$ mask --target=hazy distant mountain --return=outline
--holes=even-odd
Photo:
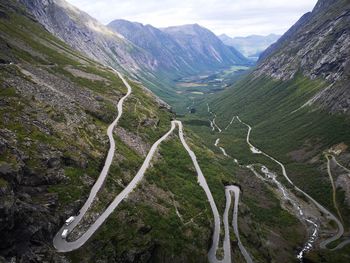
[[[170,34],[166,32],[153,27],[121,20],[117,20],[111,23],[109,27],[103,25],[86,13],[73,6],[64,0],[55,0],[51,1],[37,0],[30,1],[26,0],[20,0],[49,31],[80,51],[94,59],[117,67],[122,66],[125,70],[135,74],[148,72],[152,74],[161,71],[168,75],[179,75],[194,74],[203,70],[214,70],[236,64],[244,64],[249,62],[240,53],[225,46],[212,32],[197,25],[179,27],[183,29],[193,27],[195,33],[188,39],[189,43],[196,42],[197,46],[185,47]],[[195,41],[192,37],[196,36]]]
[[[236,64],[244,64],[248,63],[247,59],[235,49],[224,45],[211,31],[196,24],[162,29],[158,29],[150,25],[144,25],[123,20],[116,20],[107,25],[114,31],[122,35],[134,44],[142,48],[151,54],[156,60],[158,65],[169,70],[173,70],[185,72],[196,72],[199,70],[210,70],[224,67]]]
[[[172,36],[176,41],[179,44],[187,51],[190,58],[193,62],[199,62],[203,64],[208,64],[217,65],[221,67],[234,64],[238,64],[247,63],[247,59],[238,51],[227,46],[213,33],[207,29],[196,24],[188,25],[170,27],[162,29],[165,32]]]
[[[234,65],[250,63],[245,57],[238,52],[226,46],[212,33],[205,29],[201,29],[197,36],[201,34],[202,40],[199,36],[196,41],[201,43],[201,48],[196,50],[192,47],[184,47],[169,34],[155,28],[125,21],[110,27],[105,26],[86,13],[73,6],[64,0],[19,0],[47,30],[74,48],[93,59],[128,73],[134,78],[142,82],[160,97],[165,98],[170,104],[178,95],[173,88],[173,80],[206,71],[214,71]],[[211,40],[207,41],[209,35]]]
[[[244,55],[249,58],[253,58],[253,59],[257,60],[260,54],[267,48],[272,44],[276,42],[280,37],[280,35],[272,34],[271,34],[267,36],[253,35],[245,37],[238,37],[232,38],[228,36],[225,34],[219,36],[220,39],[227,45],[232,46],[234,47]]]
[[[150,25],[144,25],[140,23],[125,21],[127,20],[114,20],[107,26],[112,30],[122,35],[134,44],[140,47],[150,53],[154,58],[157,62],[158,67],[168,70],[178,71],[185,72],[190,72],[194,70],[186,61],[186,56],[185,52],[180,45],[167,34],[156,28]]]

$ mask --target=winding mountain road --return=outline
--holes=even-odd
[[[238,212],[240,192],[240,188],[238,186],[232,185],[231,186],[227,186],[225,189],[226,198],[227,202],[226,205],[226,209],[229,209],[231,205],[231,198],[232,200],[231,193],[235,194],[234,195],[234,202],[233,215],[232,224],[236,238],[237,238],[239,248],[241,252],[247,263],[253,263],[253,261],[250,255],[242,243],[240,237],[238,225]],[[228,217],[225,217],[224,222],[228,221]],[[227,224],[228,226],[228,223],[224,224],[226,225]]]
[[[240,119],[239,116],[234,116],[224,130],[226,131],[233,123],[236,118],[241,124],[245,125],[248,129],[246,141],[249,146],[252,153],[257,154],[261,154],[265,156],[276,163],[281,167],[283,175],[288,182],[292,185],[294,189],[302,194],[308,198],[324,215],[328,219],[335,222],[337,225],[338,229],[337,233],[333,236],[327,239],[320,242],[320,249],[328,249],[327,245],[339,239],[343,236],[344,232],[344,227],[338,218],[336,217],[328,210],[309,195],[303,191],[298,187],[294,184],[287,174],[285,166],[279,161],[273,157],[260,150],[256,147],[250,142],[250,136],[252,131],[252,127]],[[318,229],[319,227],[317,223],[309,218],[305,217],[301,207],[295,204],[295,206],[299,212],[300,217],[306,222],[311,225],[314,229],[309,239],[297,256],[301,261],[305,253],[312,249],[313,245],[316,240],[318,233]],[[290,199],[285,189],[281,183],[277,181],[275,177],[272,178],[274,182],[278,187],[281,191],[286,199]],[[336,248],[331,249],[332,251],[340,249],[349,244],[350,244],[350,239],[346,239],[335,247]],[[223,153],[226,157],[230,157],[223,148],[219,146],[220,139],[216,139],[215,146],[219,148]],[[335,163],[342,168],[348,172],[350,172],[350,170],[338,163],[336,159],[332,156]],[[208,110],[209,113],[216,118],[216,114],[210,110],[209,104],[207,104]],[[328,162],[328,170],[330,173],[330,167],[329,165],[330,161],[327,156]],[[265,172],[269,173],[266,167]],[[235,161],[238,165],[238,162],[235,158]],[[334,189],[334,183],[332,183],[333,187]]]
[[[126,95],[118,102],[118,116],[108,128],[107,132],[110,142],[110,148],[102,172],[94,185],[86,202],[80,210],[78,215],[70,225],[63,225],[56,235],[53,240],[53,244],[57,251],[62,252],[68,252],[73,251],[83,246],[115,210],[123,200],[125,200],[128,196],[137,186],[143,178],[146,171],[149,166],[152,159],[160,144],[170,136],[176,127],[177,126],[179,130],[179,137],[184,147],[190,156],[197,173],[199,185],[203,188],[211,207],[214,218],[214,228],[212,240],[212,246],[209,251],[208,254],[209,261],[213,263],[231,263],[231,257],[228,252],[223,260],[217,260],[216,253],[219,245],[220,233],[220,216],[215,202],[209,187],[198,163],[195,153],[191,150],[184,137],[183,126],[181,122],[176,120],[171,122],[171,127],[169,131],[153,144],[142,165],[134,178],[127,186],[113,201],[107,208],[87,230],[87,231],[74,241],[68,241],[62,237],[63,230],[68,230],[68,235],[77,226],[88,210],[105,180],[114,157],[115,151],[115,142],[113,136],[113,131],[123,113],[123,104],[126,98],[130,95],[132,91],[130,86],[120,73],[115,71],[122,80],[128,91]],[[229,236],[225,246],[229,246]]]
[[[336,210],[338,215],[342,222],[344,222],[342,218],[342,216],[339,208],[337,203],[336,192],[336,187],[334,182],[333,175],[331,169],[331,160],[329,155],[327,154],[325,154],[325,156],[327,160],[327,170],[330,180],[332,187],[333,194],[332,192],[333,205]]]
[[[214,130],[217,129],[219,133],[222,133],[222,129],[216,124],[216,116],[217,118],[216,114],[211,111],[210,108],[209,104],[207,102],[208,113],[209,113],[213,116],[213,120],[209,120],[210,122],[210,126],[211,124],[212,131],[216,131]]]
[[[344,227],[338,218],[336,217],[329,211],[323,206],[319,203],[313,198],[298,187],[294,184],[288,176],[285,166],[281,162],[277,160],[273,157],[260,150],[250,143],[250,136],[252,129],[252,127],[244,122],[236,115],[237,120],[248,128],[248,131],[246,139],[247,143],[250,147],[252,152],[256,154],[262,154],[276,163],[281,167],[283,175],[288,182],[292,185],[294,189],[308,198],[324,215],[328,219],[335,222],[338,228],[338,232],[334,236],[329,238],[325,240],[320,243],[320,249],[327,249],[327,245],[339,239],[343,236],[344,232]],[[333,249],[334,250],[339,249],[344,246],[343,242]],[[307,218],[307,222],[314,225],[317,223]],[[309,244],[307,243],[304,248],[308,248]],[[301,253],[307,252],[306,249],[305,251],[301,251]],[[302,254],[298,256],[302,258]],[[349,241],[344,241],[347,242]]]
[[[123,113],[123,104],[132,91],[131,87],[121,74],[114,70],[127,88],[127,93],[117,104],[118,114],[116,118],[107,130],[110,146],[104,166],[97,180],[92,188],[88,198],[80,210],[74,221],[69,225],[64,225],[58,232],[53,240],[54,247],[60,252],[69,252],[77,249],[84,245],[105,221],[139,184],[142,180],[146,171],[149,167],[150,163],[160,144],[172,134],[176,127],[178,127],[180,141],[191,158],[196,171],[199,185],[203,188],[209,202],[214,218],[214,227],[212,239],[212,245],[208,253],[208,258],[211,263],[231,263],[231,251],[229,229],[228,216],[232,197],[231,192],[235,197],[232,225],[242,254],[248,263],[253,262],[249,254],[241,243],[238,228],[238,208],[240,191],[239,187],[233,185],[225,187],[226,205],[223,220],[225,229],[224,248],[224,259],[218,260],[216,255],[219,245],[220,238],[221,220],[216,204],[206,180],[200,167],[195,154],[186,142],[181,121],[175,120],[171,122],[171,126],[169,131],[153,144],[138,172],[132,180],[88,229],[76,241],[68,241],[62,237],[63,230],[68,230],[68,235],[80,222],[89,209],[107,176],[115,154],[115,142],[113,136],[113,131],[117,125]],[[247,142],[253,153],[262,154],[269,158],[281,166],[283,174],[287,180],[295,189],[306,196],[310,200],[331,220],[335,221],[338,226],[338,233],[334,236],[320,243],[321,248],[325,248],[330,243],[340,238],[344,234],[344,229],[340,221],[321,205],[311,197],[293,184],[287,175],[286,170],[283,164],[272,157],[261,151],[250,143],[250,135],[252,128],[247,124],[241,121],[236,115],[225,129],[226,131],[236,118],[240,122],[248,127]],[[213,114],[214,118],[211,124],[213,130],[217,129],[221,133],[222,131],[215,122],[216,115],[211,112],[208,104],[208,112]],[[224,155],[229,157],[223,147],[219,147],[220,139],[217,139],[214,145],[220,148]],[[350,242],[348,239],[339,245],[334,249],[341,248]]]
[[[224,253],[224,260],[220,261],[215,257],[212,262],[228,262],[232,262],[231,255],[231,243],[230,238],[229,219],[229,212],[231,205],[232,198],[231,193],[233,193],[235,198],[233,210],[233,217],[232,224],[234,231],[236,237],[238,242],[238,246],[241,252],[247,263],[253,263],[252,258],[242,243],[239,235],[238,220],[239,199],[240,193],[240,188],[235,185],[225,186],[225,190],[226,204],[223,219],[225,233],[223,245]],[[217,138],[214,145],[215,147],[219,148],[225,157],[230,157],[226,152],[226,151],[223,147],[219,146],[220,138]],[[212,122],[214,122],[216,115],[210,111],[209,103],[207,104],[208,108],[208,112],[213,115],[214,118]],[[234,118],[232,119],[225,129],[226,130],[233,124]],[[218,128],[219,133],[222,133],[222,129]],[[218,251],[218,246],[216,246],[215,251]]]
[[[102,185],[103,185],[108,174],[109,169],[112,163],[115,152],[115,142],[113,136],[113,131],[120,119],[122,115],[123,111],[123,103],[131,93],[132,90],[130,86],[120,73],[115,71],[124,84],[127,88],[127,92],[125,96],[121,98],[117,105],[118,113],[117,117],[109,127],[108,126],[107,133],[109,140],[110,146],[106,160],[103,168],[97,180],[93,186],[91,190],[88,198],[80,210],[74,221],[68,226],[64,225],[59,231],[54,238],[53,243],[54,247],[60,252],[68,252],[81,247],[98,228],[102,224],[104,220],[102,221],[103,217],[100,217],[89,229],[82,237],[77,240],[73,242],[68,242],[61,237],[63,230],[67,228],[69,233],[78,225],[90,207]],[[105,216],[108,214],[106,212]]]

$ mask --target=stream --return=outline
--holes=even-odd
[[[283,200],[290,203],[293,208],[294,214],[296,214],[300,221],[305,222],[305,224],[310,226],[309,235],[308,239],[296,256],[298,260],[302,262],[305,254],[311,250],[314,246],[319,234],[320,226],[317,219],[311,216],[306,216],[306,214],[298,200],[281,182],[277,180],[277,175],[269,170],[265,165],[261,165],[261,173],[265,175],[261,176],[254,168],[254,165],[248,165],[244,167],[249,169],[260,179],[264,181],[268,181],[276,186],[281,195]],[[344,228],[341,222],[329,211],[309,195],[295,185],[288,176],[285,166],[275,158],[267,154],[256,147],[250,142],[250,136],[252,131],[252,127],[240,119],[239,116],[234,116],[224,130],[226,131],[233,123],[235,119],[248,128],[246,141],[250,149],[253,154],[262,154],[280,166],[284,177],[293,188],[296,191],[304,195],[312,204],[316,206],[318,210],[322,212],[327,219],[335,222],[338,227],[337,233],[333,236],[321,242],[320,247],[326,250],[326,246],[334,241],[340,239],[344,232]],[[209,114],[211,114],[214,118],[212,122],[215,130],[215,126],[219,131],[220,134],[222,130],[215,124],[216,114],[210,110],[209,104],[207,104]],[[219,146],[220,139],[217,139],[214,145],[220,149],[224,156],[231,157],[226,153],[225,149]],[[345,240],[336,247],[335,250],[341,248],[350,243],[350,240]],[[234,159],[234,162],[239,165],[238,159]]]

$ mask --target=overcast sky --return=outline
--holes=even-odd
[[[312,10],[318,0],[67,0],[67,1],[90,14],[101,22],[106,24],[115,19],[124,19],[152,25],[158,27],[197,23],[208,28],[217,34],[225,33],[231,36],[245,36],[253,34],[267,35],[271,33],[282,34],[289,28],[305,13]]]

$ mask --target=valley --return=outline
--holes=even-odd
[[[349,39],[350,4],[344,0],[319,0],[313,10],[303,16],[284,35],[254,36],[233,39],[225,35],[218,36],[197,23],[159,28],[118,18],[105,25],[64,0],[0,1],[0,236],[0,262],[53,262],[57,263],[94,262],[130,263],[135,262],[201,262],[205,263],[258,262],[350,262],[350,154]]]
[[[219,92],[232,85],[244,74],[249,70],[250,66],[232,66],[232,67],[216,72],[211,72],[205,73],[202,75],[189,76],[176,80],[175,81],[177,88],[175,89],[178,94],[182,94],[185,96],[201,92],[200,96],[201,95],[211,95]]]

